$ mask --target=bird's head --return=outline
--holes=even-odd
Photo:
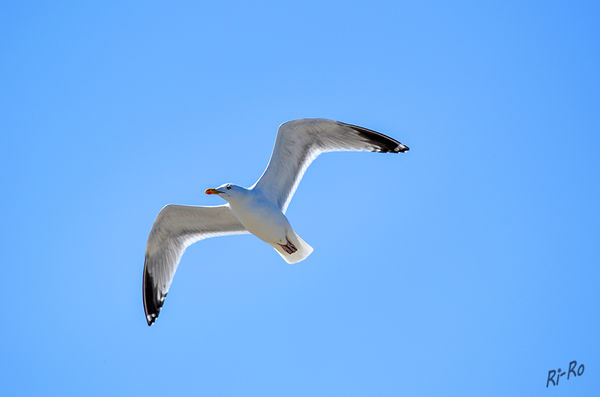
[[[210,188],[205,191],[206,194],[212,195],[214,194],[219,196],[228,201],[235,199],[243,195],[244,192],[246,192],[246,189],[236,185],[228,183],[222,185],[217,188]]]

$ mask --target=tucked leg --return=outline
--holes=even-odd
[[[281,244],[279,244],[283,249],[286,253],[290,254],[290,255],[297,251],[297,249],[293,243],[286,239],[286,243],[285,245]]]

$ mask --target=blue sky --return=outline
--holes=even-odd
[[[3,269],[0,383],[3,395],[400,396],[596,395],[600,380],[598,230],[600,215],[599,11],[595,2],[356,2],[167,3],[150,1],[123,4],[100,2],[3,2],[0,14],[0,159]],[[269,246],[248,235],[202,241],[186,251],[158,322],[150,328],[145,323],[140,293],[146,239],[158,210],[167,203],[214,205],[220,201],[202,192],[226,181],[251,186],[266,166],[279,123],[301,117],[328,117],[384,132],[412,147],[404,156],[340,153],[322,156],[310,167],[287,213],[293,227],[316,250],[306,262],[288,266]],[[545,389],[548,370],[567,367],[573,359],[585,365],[584,375]]]

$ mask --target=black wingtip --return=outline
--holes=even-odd
[[[161,299],[158,299],[158,295],[154,289],[155,284],[151,275],[148,271],[146,266],[147,258],[144,266],[143,289],[143,299],[145,315],[148,326],[151,326],[156,320],[158,316],[164,301],[166,295],[161,297]]]
[[[398,149],[398,152],[404,153],[405,152],[410,150],[411,149],[407,146],[403,144],[401,144]]]
[[[339,122],[339,123],[344,125],[353,129],[368,142],[374,145],[373,152],[390,153],[402,153],[410,150],[409,147],[394,139],[388,136],[373,130],[350,124]]]

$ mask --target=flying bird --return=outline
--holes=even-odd
[[[306,259],[314,249],[296,234],[285,215],[289,203],[307,167],[321,153],[336,151],[366,151],[388,153],[397,153],[409,151],[407,146],[383,134],[362,127],[326,119],[299,119],[284,123],[279,127],[272,155],[265,171],[253,186],[246,188],[228,183],[206,190],[206,194],[219,196],[228,203],[218,206],[200,206],[166,205],[159,213],[154,223],[147,242],[143,275],[143,302],[148,325],[152,325],[158,316],[185,248],[196,242],[206,238],[237,234],[251,233],[272,246],[287,263],[295,263]]]

